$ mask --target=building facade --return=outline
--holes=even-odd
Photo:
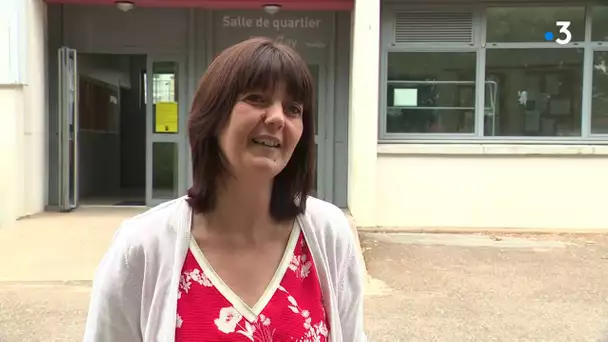
[[[111,0],[9,0],[0,20],[0,46],[8,46],[9,56],[0,60],[0,105],[7,128],[0,145],[3,164],[0,170],[0,224],[44,210],[69,211],[83,205],[153,205],[185,193],[191,178],[185,119],[199,78],[212,59],[222,49],[251,36],[270,36],[289,44],[302,54],[315,78],[318,95],[316,129],[318,160],[316,195],[350,210],[359,227],[600,229],[608,227],[608,219],[602,213],[602,195],[608,192],[608,93],[608,7],[580,2],[460,1],[380,1],[376,0],[274,1],[281,9],[265,7],[264,1],[167,1],[166,7],[151,7],[139,0],[130,11],[119,10]]]

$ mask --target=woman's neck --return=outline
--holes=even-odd
[[[206,229],[211,233],[215,233],[223,235],[236,235],[246,239],[256,239],[267,236],[276,228],[276,224],[270,215],[270,202],[272,190],[272,182],[241,182],[235,179],[225,183],[219,188],[217,199],[213,211],[205,215]]]

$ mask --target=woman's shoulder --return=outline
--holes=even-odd
[[[333,246],[338,247],[347,245],[353,243],[353,234],[348,220],[343,210],[331,203],[312,197],[308,197],[306,205],[306,210],[303,216],[302,224],[304,229],[316,239],[328,246]]]
[[[328,275],[329,282],[334,288],[335,294],[342,293],[341,298],[353,298],[361,296],[363,275],[365,269],[358,245],[357,233],[350,223],[342,209],[330,203],[312,197],[307,200],[306,212],[301,220],[301,224],[312,253],[316,255],[327,273],[321,272],[321,276]],[[347,299],[344,305],[351,305]]]
[[[121,245],[126,245],[132,247],[145,247],[151,244],[157,244],[159,239],[164,239],[170,236],[176,236],[179,228],[178,225],[184,221],[183,217],[187,217],[188,205],[185,198],[179,198],[158,205],[145,211],[122,222],[115,234],[114,240],[120,240]]]
[[[321,221],[325,221],[329,222],[345,218],[344,213],[340,208],[333,204],[329,202],[310,196],[306,200],[306,213],[316,220]]]
[[[146,265],[160,262],[174,255],[180,227],[184,221],[183,217],[187,217],[188,205],[184,198],[180,198],[159,205],[122,222],[116,231],[109,247],[97,270],[96,281],[104,281],[100,278],[117,279],[128,277],[135,283],[142,282],[144,269],[156,271],[154,267],[146,267]],[[110,288],[116,284],[107,284]],[[114,275],[108,278],[108,273]],[[105,274],[103,277],[99,276]]]

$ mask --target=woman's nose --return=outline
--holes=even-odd
[[[271,106],[267,107],[265,119],[265,123],[268,125],[275,126],[279,128],[283,126],[285,122],[285,115],[282,103],[280,102],[274,102]]]

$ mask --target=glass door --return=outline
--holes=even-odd
[[[59,149],[58,153],[59,161],[59,209],[62,211],[69,211],[75,209],[78,205],[78,122],[78,84],[77,61],[77,54],[76,50],[65,47],[58,49],[58,77],[59,81],[58,88],[58,129]]]
[[[147,130],[146,139],[146,205],[151,206],[185,195],[186,187],[185,153],[186,131],[186,113],[187,107],[184,102],[185,98],[185,73],[183,59],[179,56],[148,55],[146,72],[144,77],[146,97]]]
[[[317,158],[316,159],[316,172],[315,179],[313,186],[312,196],[324,199],[326,194],[325,193],[327,178],[324,173],[325,167],[325,154],[326,128],[325,121],[327,117],[325,110],[325,106],[326,102],[325,98],[326,90],[326,84],[325,80],[326,72],[324,65],[314,64],[310,64],[308,67],[313,77],[314,81],[316,102],[315,103],[315,116],[314,120],[315,124],[315,146]]]

